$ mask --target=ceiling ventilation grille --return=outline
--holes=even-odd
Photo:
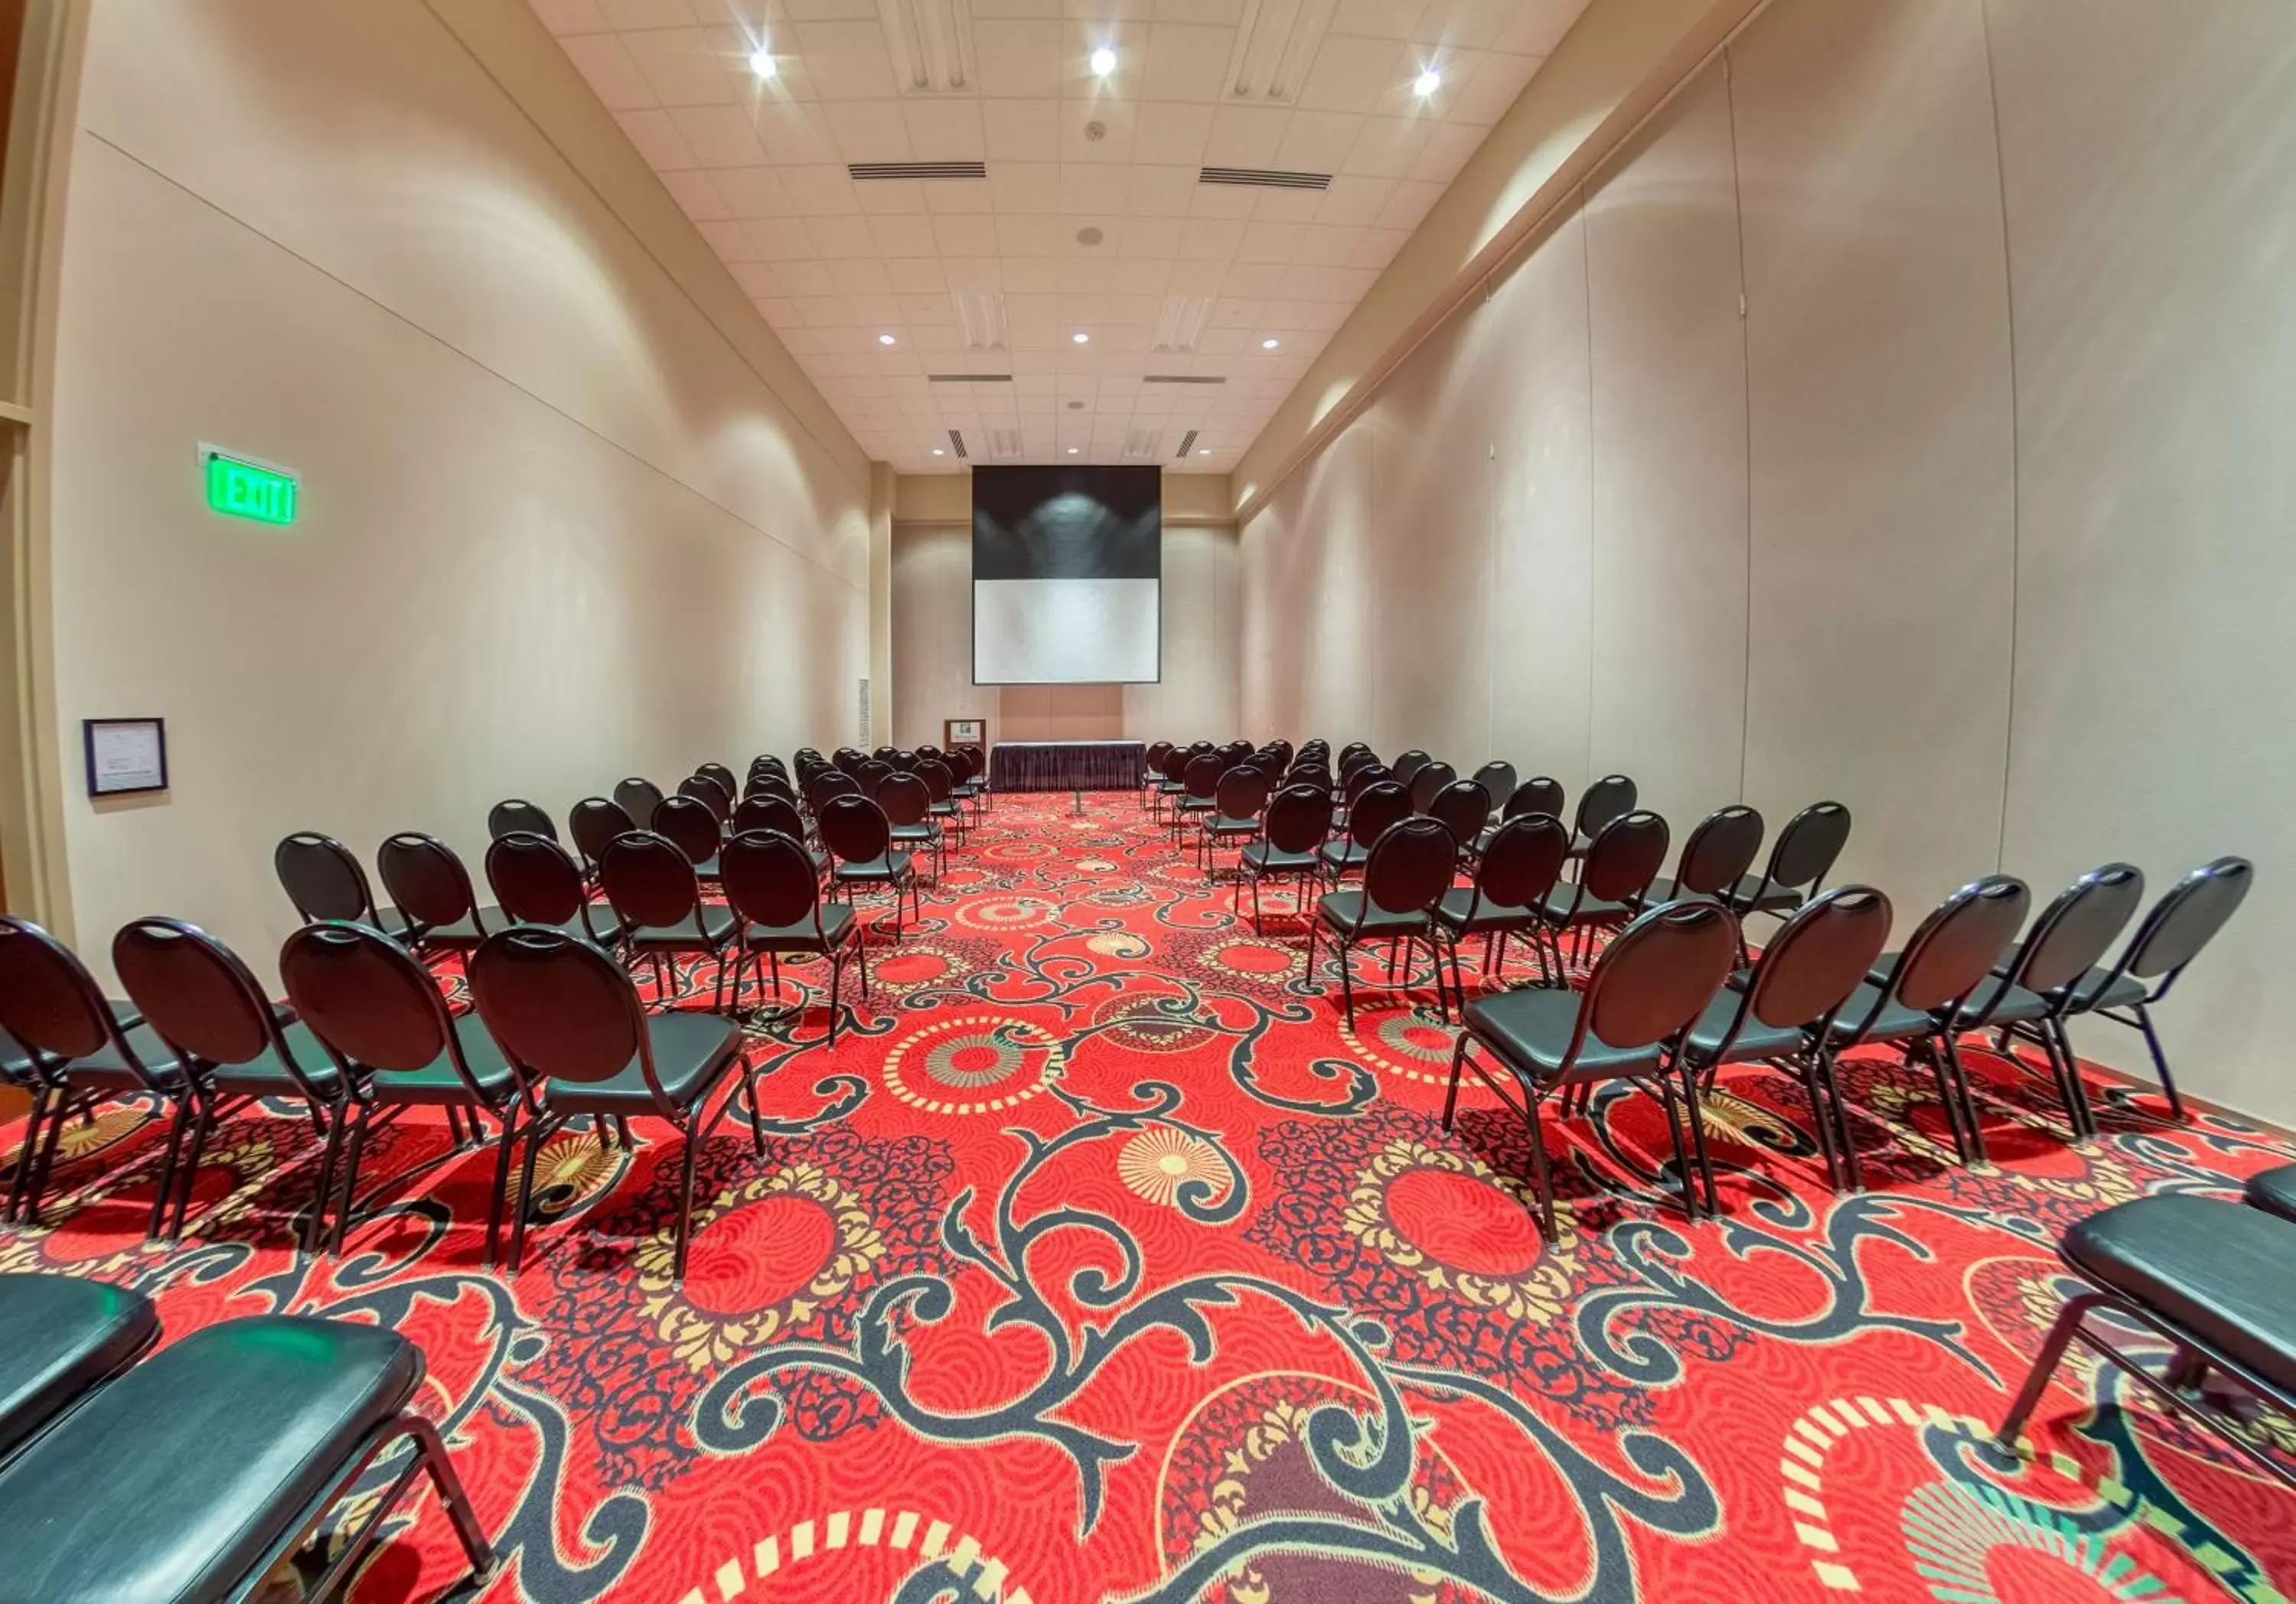
[[[1008,383],[1013,382],[1013,375],[1005,372],[958,372],[955,373],[938,373],[927,375],[928,382],[938,384]]]
[[[1201,170],[1200,184],[1206,185],[1242,186],[1320,192],[1329,189],[1332,176],[1327,173],[1206,167]]]
[[[996,460],[1012,460],[1019,458],[1022,453],[1022,438],[1019,429],[992,428],[987,430],[989,457]]]
[[[1148,384],[1208,386],[1224,385],[1226,381],[1226,376],[1204,375],[1167,375],[1149,374],[1144,376],[1141,382]]]
[[[1153,349],[1158,352],[1174,354],[1196,352],[1214,302],[1210,296],[1170,295],[1164,300],[1157,324]]]
[[[978,69],[970,0],[878,0],[878,7],[896,77],[904,93],[918,94],[968,94],[978,90]]]
[[[1003,350],[1006,345],[1006,323],[1003,296],[998,291],[977,289],[955,289],[951,293],[962,348],[968,350]]]
[[[1194,447],[1199,436],[1199,430],[1190,430],[1184,436],[1175,454],[1177,460],[1184,460],[1189,457]]]
[[[1143,461],[1154,460],[1159,454],[1163,436],[1161,430],[1136,428],[1128,430],[1121,453],[1123,459]]]
[[[952,161],[857,162],[848,164],[849,176],[854,182],[980,180],[988,176],[985,161]]]
[[[947,431],[954,454],[960,460],[965,460],[970,457],[962,431],[952,428]]]
[[[1295,102],[1302,82],[1332,20],[1337,0],[1246,0],[1226,81],[1229,94],[1242,100],[1287,104]]]

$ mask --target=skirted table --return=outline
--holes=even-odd
[[[990,786],[992,792],[1137,790],[1140,786],[1145,761],[1145,743],[1129,741],[1006,741],[996,743],[990,753]]]

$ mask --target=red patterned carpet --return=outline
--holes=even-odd
[[[1792,1084],[1760,1070],[1732,1070],[1708,1110],[1728,1217],[1689,1227],[1667,1202],[1665,1124],[1645,1098],[1613,1087],[1567,1125],[1565,1238],[1545,1252],[1529,1211],[1527,1139],[1476,1090],[1451,1136],[1438,1123],[1449,1043],[1427,993],[1385,997],[1344,1032],[1335,1001],[1302,980],[1303,927],[1280,919],[1261,937],[1125,798],[1099,798],[1082,819],[1059,800],[1004,802],[953,864],[831,1052],[822,1012],[759,1029],[768,1152],[728,1121],[705,1153],[692,1268],[682,1289],[668,1278],[676,1144],[643,1127],[636,1158],[570,1133],[548,1154],[526,1272],[512,1281],[480,1263],[490,1154],[449,1150],[442,1124],[400,1127],[370,1151],[368,1185],[400,1178],[334,1261],[298,1257],[290,1244],[316,1154],[307,1120],[243,1115],[206,1160],[191,1232],[173,1248],[143,1241],[155,1145],[127,1109],[75,1133],[47,1230],[0,1233],[0,1270],[60,1267],[135,1285],[158,1297],[171,1338],[230,1315],[295,1310],[387,1322],[419,1338],[430,1356],[429,1397],[505,1565],[486,1598],[845,1604],[1218,1599],[1231,1604],[1402,1604],[1413,1600],[1929,1599],[1961,1604],[2278,1598],[2296,1576],[2296,1524],[2284,1494],[2077,1352],[2035,1421],[2033,1458],[2011,1461],[1985,1439],[2070,1283],[2050,1244],[2083,1213],[2154,1190],[2220,1191],[2291,1153],[2286,1138],[2221,1116],[2170,1126],[2150,1097],[2101,1091],[2102,1141],[2069,1147],[2038,1084],[1977,1052],[1994,1168],[1956,1168],[1923,1081],[1884,1060],[1855,1061],[1849,1081],[1870,1191],[1830,1195]],[[361,1600],[434,1600],[457,1579],[448,1525],[426,1496],[359,1584]],[[681,977],[691,1006],[708,1005],[708,972]]]

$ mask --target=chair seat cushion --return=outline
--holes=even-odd
[[[647,1015],[646,1023],[656,1076],[668,1100],[683,1110],[703,1100],[735,1052],[742,1033],[737,1021],[713,1014],[669,1012]],[[655,1098],[636,1058],[608,1081],[587,1083],[553,1079],[545,1095],[550,1109],[562,1113],[630,1113],[652,1109]]]
[[[738,919],[726,904],[704,903],[699,905],[696,914],[673,926],[632,926],[627,937],[632,946],[644,951],[686,949],[701,941],[717,947],[730,939],[738,926]]]
[[[1729,1043],[1726,1062],[1748,1062],[1791,1055],[1801,1050],[1804,1034],[1797,1028],[1767,1025],[1749,1014],[1738,1033]],[[1726,986],[1718,991],[1693,1026],[1687,1040],[1691,1056],[1701,1063],[1712,1064],[1743,1003],[1742,993]]]
[[[1340,891],[1324,896],[1318,903],[1318,916],[1328,927],[1343,933],[1359,929],[1367,936],[1400,935],[1426,928],[1429,915],[1420,912],[1394,912],[1369,904],[1361,891]]]
[[[1626,922],[1634,912],[1627,904],[1587,895],[1581,901],[1578,888],[1574,884],[1558,884],[1549,891],[1542,904],[1548,917],[1555,922],[1579,925]]]
[[[906,876],[910,871],[911,855],[905,852],[890,852],[883,856],[867,861],[857,860],[840,863],[834,872],[839,880],[868,883],[887,883]]]
[[[1929,1034],[1935,1027],[1929,1015],[1903,1005],[1893,998],[1883,1002],[1871,1029],[1859,1035],[1857,1027],[1865,1023],[1882,994],[1881,988],[1870,980],[1862,982],[1839,1011],[1829,1032],[1829,1041],[1840,1045],[1858,1039],[1893,1040]]]
[[[2287,1273],[2296,1258],[2296,1223],[2231,1202],[2194,1196],[2167,1195],[2141,1199],[2107,1209],[2076,1224],[2064,1239],[2063,1254],[2070,1264],[2106,1288],[2199,1338],[2284,1390],[2296,1389],[2296,1279]]]
[[[471,1091],[449,1058],[445,1054],[419,1070],[379,1072],[372,1077],[371,1088],[383,1101],[430,1105],[467,1102]],[[513,1070],[494,1038],[475,1012],[456,1016],[453,1021],[455,1039],[467,1066],[488,1101],[497,1101],[508,1093],[513,1081]]]
[[[1535,1083],[1554,1075],[1560,1069],[1573,1036],[1580,999],[1578,992],[1559,988],[1529,987],[1473,999],[1468,1004],[1464,1015],[1469,1031],[1526,1079]],[[1652,1069],[1660,1062],[1658,1047],[1618,1048],[1595,1038],[1590,1031],[1577,1061],[1577,1069],[1599,1074],[1621,1074]]]
[[[11,1596],[62,1603],[135,1600],[145,1604],[223,1598],[248,1581],[269,1549],[297,1528],[367,1438],[395,1416],[421,1382],[422,1351],[396,1333],[362,1323],[282,1315],[226,1321],[193,1333],[127,1371],[0,1470],[0,1506],[9,1512],[5,1582]]]
[[[2244,1189],[2245,1199],[2250,1205],[2296,1222],[2296,1165],[2288,1165],[2264,1172],[2250,1178]]]
[[[1749,874],[1741,877],[1730,889],[1726,899],[1728,905],[1741,912],[1790,912],[1799,908],[1804,899],[1802,893],[1794,889],[1772,887],[1766,890],[1763,877]]]
[[[752,922],[744,928],[743,941],[752,950],[769,952],[815,952],[837,945],[854,925],[855,916],[849,904],[824,902],[819,905],[819,931],[809,922],[780,928]]]
[[[1263,840],[1251,842],[1242,849],[1242,859],[1246,867],[1258,872],[1276,873],[1313,872],[1318,866],[1319,857],[1316,852],[1286,852],[1276,849]]]
[[[1708,902],[1718,900],[1712,893],[1682,889],[1678,880],[1671,877],[1661,877],[1653,880],[1645,896],[1646,905],[1653,905],[1680,900],[1695,900]]]
[[[1319,859],[1327,868],[1339,872],[1359,869],[1367,862],[1369,849],[1349,840],[1329,842],[1320,849]]]
[[[1478,903],[1476,891],[1470,888],[1456,888],[1445,893],[1435,912],[1437,919],[1447,928],[1462,935],[1521,929],[1538,924],[1539,916],[1531,908],[1500,904],[1486,898]]]
[[[141,1293],[62,1273],[0,1274],[0,1461],[88,1390],[119,1369],[157,1336],[160,1323],[155,1306]]]
[[[2005,971],[1997,970],[1994,977],[1980,980],[1948,1022],[1938,1010],[1937,1020],[1940,1026],[1948,1025],[1959,1031],[1991,1026],[2021,1023],[2041,1018],[2049,1009],[2044,998],[2021,986],[2011,986],[2004,993],[1997,977]],[[1884,952],[1869,970],[1868,980],[1877,986],[1888,985],[1901,955],[1896,951]]]
[[[268,1049],[250,1063],[218,1067],[212,1074],[212,1083],[220,1092],[269,1096],[301,1095],[301,1092],[275,1050]],[[307,1026],[299,1021],[286,1024],[280,1034],[295,1065],[321,1094],[332,1096],[340,1074],[334,1058]]]
[[[150,1026],[142,1025],[140,1013],[130,1002],[111,999],[107,1004],[122,1028],[129,1049],[157,1084],[170,1089],[182,1085],[183,1075],[175,1053]],[[135,1088],[144,1084],[124,1063],[118,1051],[109,1043],[94,1053],[69,1066],[68,1077],[80,1086]]]
[[[428,946],[455,951],[473,950],[491,932],[504,929],[512,922],[499,906],[489,904],[478,909],[474,913],[447,923],[430,927],[423,930],[421,939]]]
[[[2090,968],[2074,986],[2076,995],[2089,999],[2088,1007],[2128,1008],[2144,1001],[2149,993],[2144,983],[2125,973],[2106,986],[2111,971],[2101,968]],[[2013,944],[2005,950],[1993,972],[2005,975],[2013,967],[2020,944]]]
[[[1225,815],[1216,815],[1203,820],[1203,829],[1215,835],[1257,835],[1260,827],[1259,818],[1240,818]]]

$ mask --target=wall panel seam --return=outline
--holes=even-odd
[[[2006,160],[2001,135],[2000,102],[1994,58],[1989,0],[1978,0],[1995,148],[1993,153],[2001,212],[2005,328],[2009,390],[2008,442],[2011,465],[2008,661],[2001,802],[1997,837],[1996,872],[2005,872],[2006,835],[2014,770],[2016,692],[2020,616],[2018,589],[2021,566],[2021,554],[2022,476],[2019,453],[2020,404],[2017,360],[2014,267],[2006,186]]]

